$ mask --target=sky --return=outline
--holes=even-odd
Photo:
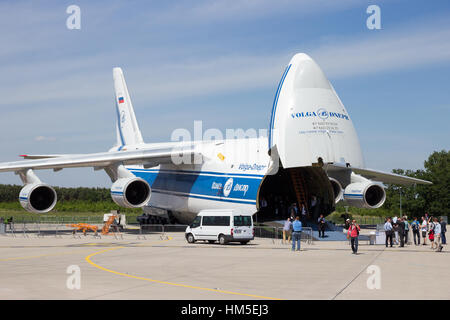
[[[305,52],[317,62],[331,82],[352,118],[358,134],[367,167],[387,171],[397,168],[422,170],[424,162],[432,152],[450,148],[450,4],[448,0],[422,1],[306,0],[302,1],[278,0],[115,1],[0,1],[0,112],[0,162],[20,160],[19,154],[89,153],[106,151],[115,144],[115,113],[112,68],[119,67],[123,69],[143,137],[146,143],[168,141],[176,128],[186,128],[192,132],[195,120],[203,120],[203,129],[218,128],[224,132],[228,128],[268,128],[273,99],[280,78],[291,57],[298,52]],[[111,183],[105,172],[85,169],[66,169],[56,173],[46,170],[38,172],[40,179],[52,185],[67,186],[109,187]],[[369,5],[379,5],[382,29],[369,30],[366,23],[371,14],[366,12]],[[80,29],[67,29],[66,22],[70,15],[66,11],[71,4],[80,7]],[[0,173],[0,184],[20,184],[20,179],[12,173]]]

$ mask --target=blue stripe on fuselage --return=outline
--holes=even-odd
[[[140,169],[128,168],[133,174],[147,181],[156,193],[172,194],[181,196],[205,199],[209,200],[241,203],[256,204],[256,198],[258,189],[263,177],[262,175],[231,174],[216,172],[211,172],[175,170]],[[226,184],[231,178],[233,181],[229,194],[223,190]]]

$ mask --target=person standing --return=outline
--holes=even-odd
[[[437,217],[436,216],[433,220],[434,230],[434,236],[435,240],[434,242],[436,245],[437,252],[442,251],[441,236],[441,225],[438,221]]]
[[[435,227],[434,223],[431,221],[429,221],[428,226],[428,236],[431,243],[431,247],[432,251],[434,249],[435,239],[434,227]]]
[[[423,245],[426,245],[426,241],[427,235],[428,226],[426,217],[422,217],[422,221],[421,228],[423,241]]]
[[[267,210],[268,204],[266,199],[264,198],[266,197],[262,197],[260,203],[260,212],[262,215],[266,215],[267,214]]]
[[[289,243],[291,239],[291,231],[292,223],[290,218],[287,218],[284,224],[283,229],[283,237],[282,244]],[[287,243],[286,241],[287,239]]]
[[[301,219],[302,223],[306,222],[306,220],[307,212],[304,204],[302,202],[301,207]]]
[[[405,227],[404,238],[405,244],[408,244],[409,236],[409,232],[410,228],[409,227],[409,223],[407,219],[407,216],[404,216],[403,218],[403,222]]]
[[[447,224],[442,216],[440,220],[441,230],[441,236],[442,244],[445,245],[446,245],[446,236],[445,234],[447,230],[446,229]]]
[[[311,214],[312,212],[312,217],[310,216],[311,219],[314,219],[318,217],[318,200],[316,196],[314,195],[312,195],[310,202]]]
[[[322,213],[318,219],[318,225],[319,237],[325,238],[324,230],[325,231],[326,222]],[[322,233],[322,237],[321,235]]]
[[[392,220],[393,231],[394,235],[394,241],[396,245],[399,245],[399,241],[398,224],[398,218],[396,217],[395,216]]]
[[[296,249],[296,242],[297,244],[297,251],[300,251],[300,247],[302,228],[302,224],[300,220],[299,216],[296,216],[295,220],[293,223],[292,242],[292,251],[295,251]]]
[[[393,228],[391,223],[391,219],[389,217],[384,225],[384,228],[386,237],[385,244],[387,248],[388,246],[388,239],[390,243],[390,247],[393,247]]]
[[[414,244],[416,245],[420,245],[420,224],[417,219],[417,217],[414,217],[414,221],[411,223],[412,233],[413,231]],[[416,242],[416,238],[417,236],[417,240]]]
[[[400,247],[404,247],[405,241],[405,224],[402,218],[398,218],[397,223],[398,229],[398,234],[400,245]]]
[[[351,246],[353,254],[357,254],[358,246],[358,238],[360,230],[360,226],[357,224],[355,219],[353,219],[351,224],[348,230],[347,237],[351,239]]]

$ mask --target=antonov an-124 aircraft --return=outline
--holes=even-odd
[[[316,219],[318,214],[326,215],[334,211],[336,202],[344,201],[349,205],[361,208],[379,208],[385,202],[386,196],[384,183],[406,185],[431,183],[427,181],[365,168],[359,141],[350,116],[330,83],[318,65],[307,54],[299,53],[292,58],[283,73],[274,97],[267,134],[263,137],[234,139],[189,141],[145,144],[143,140],[121,68],[113,68],[117,122],[117,145],[107,152],[87,154],[39,155],[23,155],[23,161],[0,163],[0,172],[14,172],[19,175],[24,185],[18,198],[25,210],[36,213],[47,213],[53,209],[57,201],[57,194],[53,188],[39,179],[35,171],[43,169],[52,169],[56,172],[65,168],[92,167],[96,170],[104,170],[112,180],[111,197],[117,205],[130,208],[143,207],[145,213],[160,209],[182,223],[189,223],[201,209],[236,209],[251,213],[262,212],[261,203],[266,208],[275,208],[280,200],[288,205],[294,202],[305,207],[309,219]],[[276,218],[277,210],[263,210],[268,218]],[[312,205],[319,210],[311,210]]]

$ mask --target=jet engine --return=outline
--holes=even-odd
[[[332,186],[333,191],[335,199],[335,203],[337,203],[341,200],[343,199],[343,193],[344,191],[341,184],[338,180],[335,179],[330,177],[329,179]]]
[[[32,184],[27,184],[20,190],[19,200],[23,208],[28,211],[34,213],[46,213],[53,209],[57,202],[57,195],[54,189],[50,186],[46,184],[42,183],[30,183]]]
[[[386,199],[386,194],[384,189],[382,185],[369,180],[364,181],[352,183],[348,185],[345,189],[344,194],[344,200],[351,205],[360,208],[370,208],[372,209],[381,207],[384,203]]]
[[[114,202],[120,206],[128,208],[136,208],[144,206],[149,201],[151,194],[151,189],[148,183],[144,180],[140,178],[136,177],[131,177],[129,178],[121,178],[114,182],[111,188],[111,196]]]

